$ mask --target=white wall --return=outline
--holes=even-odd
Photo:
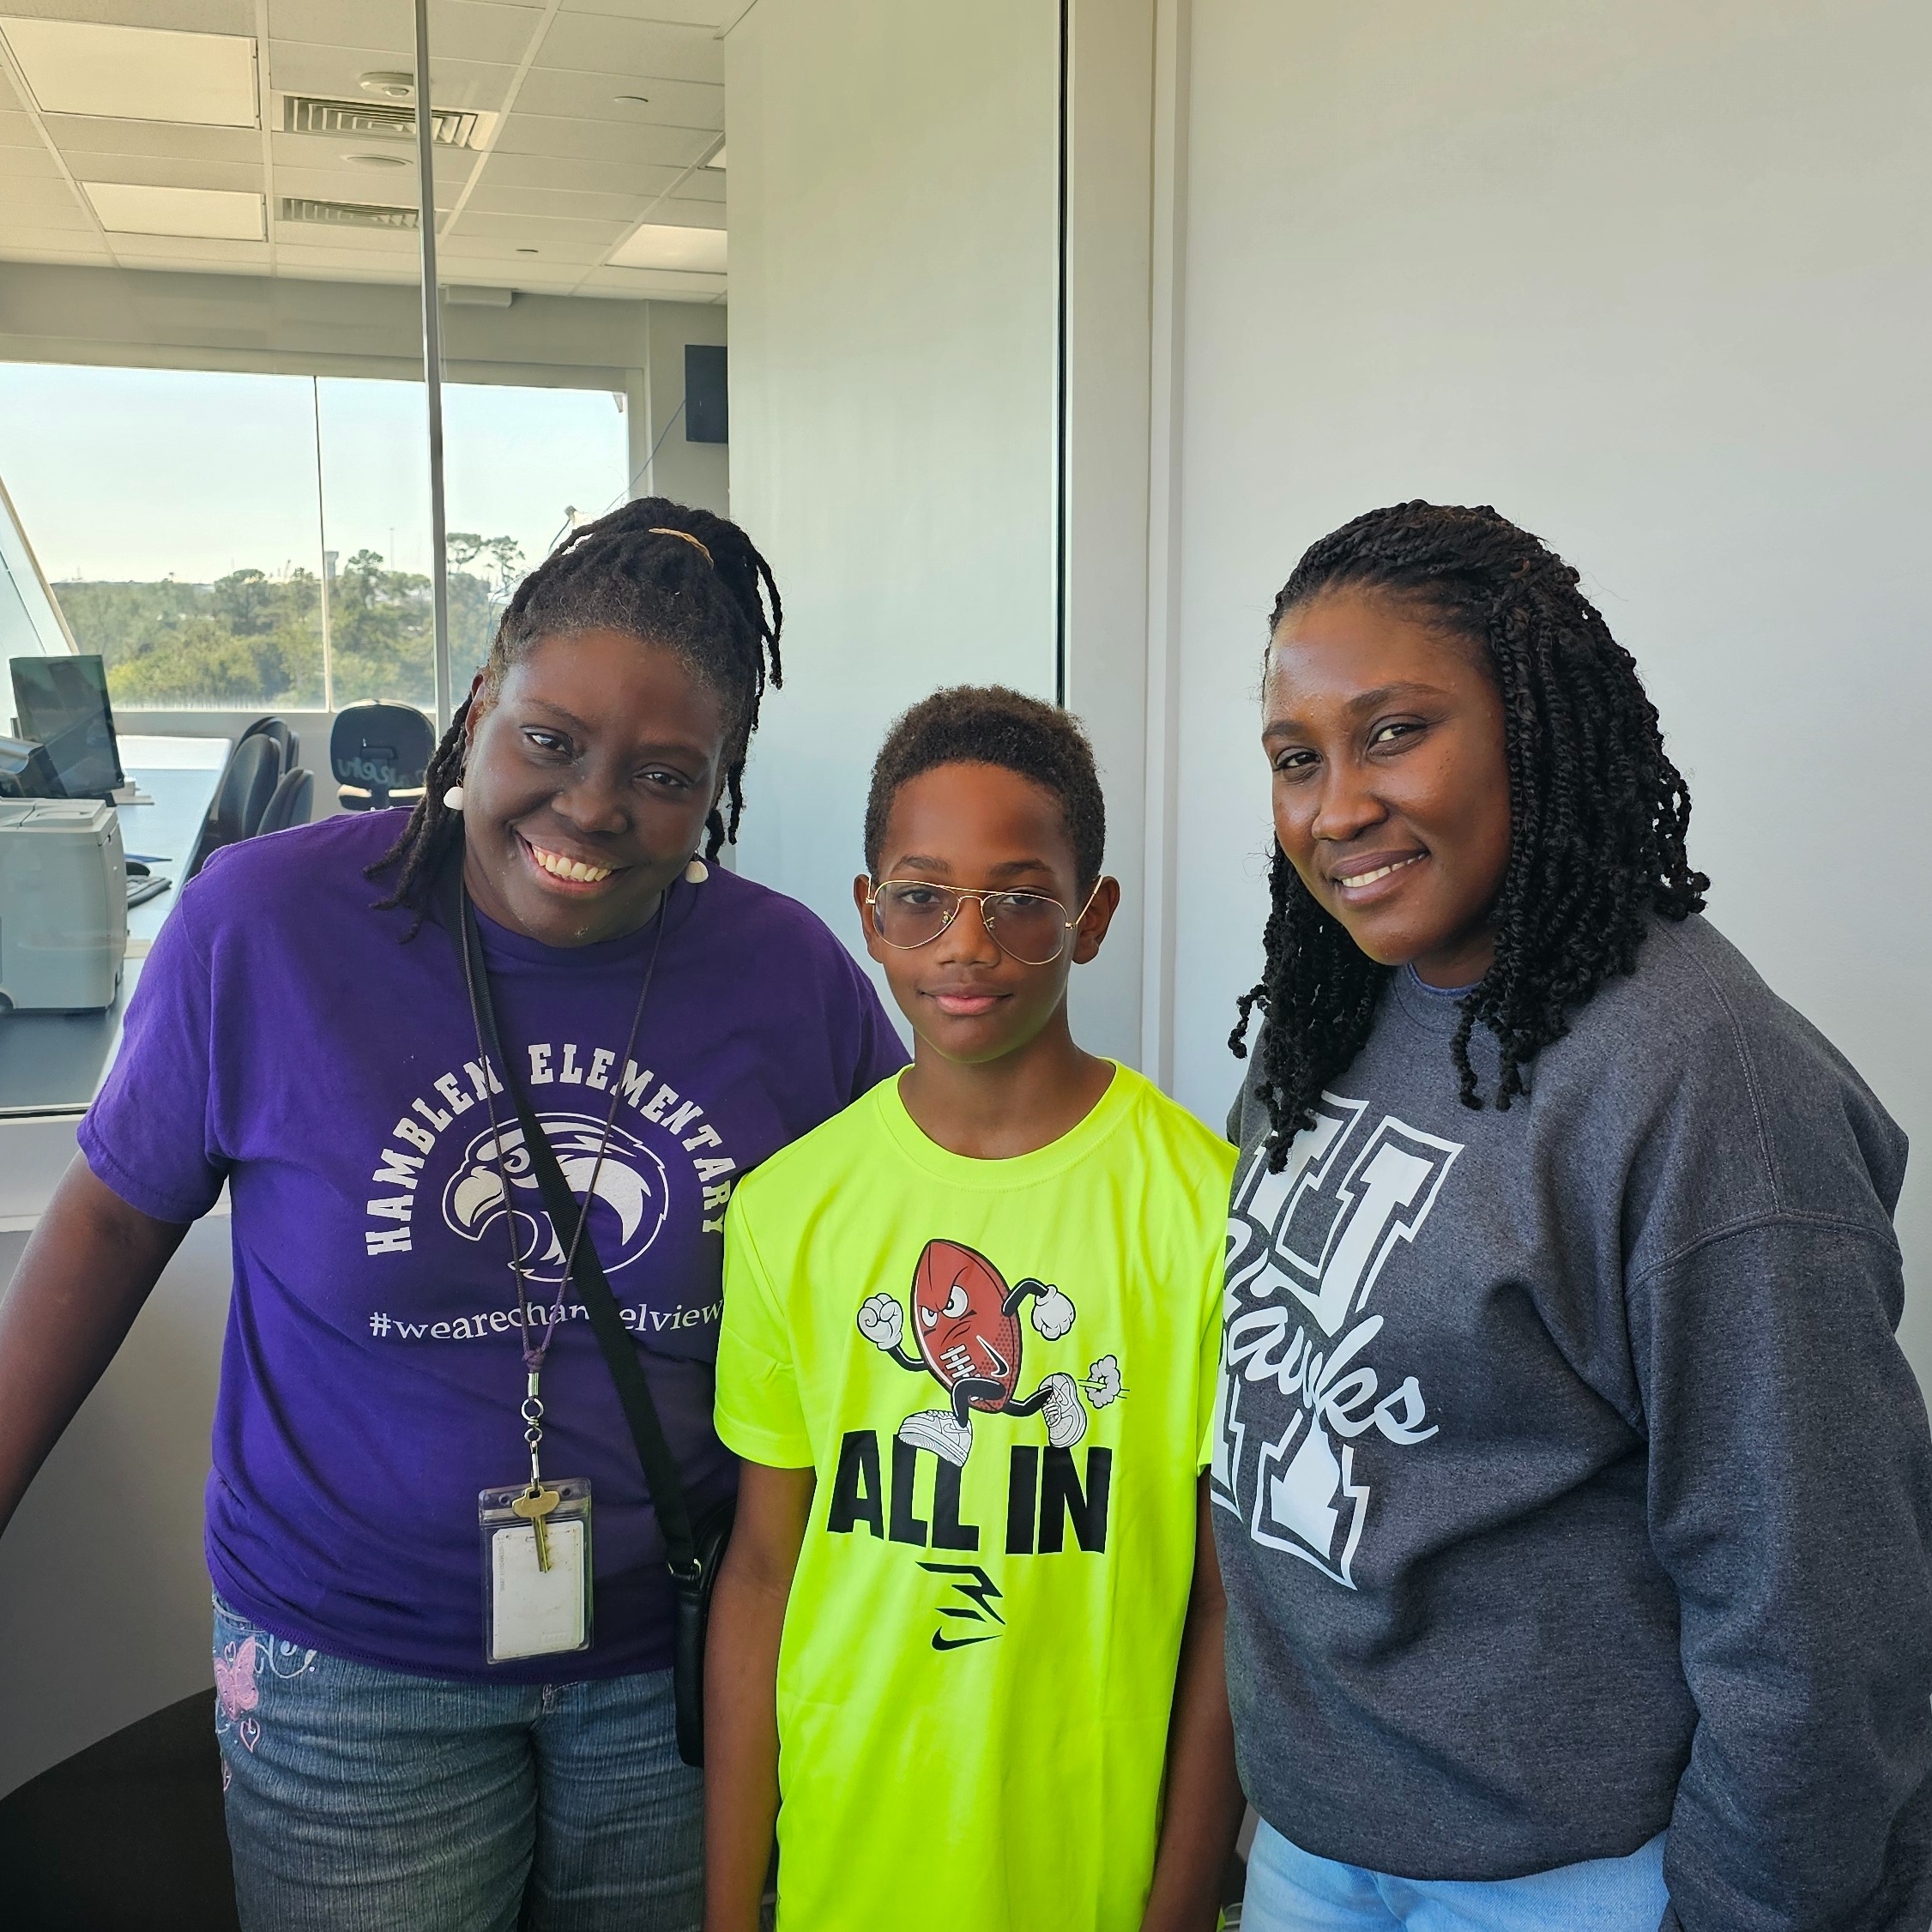
[[[691,442],[685,417],[685,349],[688,344],[724,344],[728,339],[728,317],[722,305],[655,302],[646,305],[643,408],[632,407],[628,416],[632,497],[653,494],[726,516],[729,514],[728,444]]]
[[[785,689],[771,696],[748,776],[743,869],[808,902],[851,940],[850,879],[862,867],[861,815],[871,759],[892,715],[940,683],[998,680],[1050,697],[1055,672],[1054,395],[1058,247],[1057,11],[1021,0],[980,0],[972,7],[906,6],[902,0],[761,0],[728,41],[727,107],[731,187],[731,498],[734,513],[772,562],[786,602]]]
[[[1495,505],[1570,557],[1644,673],[1695,798],[1693,858],[1712,875],[1712,917],[1855,1061],[1918,1144],[1900,1220],[1908,1258],[1907,1347],[1932,1385],[1932,1039],[1923,992],[1932,936],[1923,829],[1932,814],[1932,659],[1925,581],[1932,504],[1932,358],[1927,355],[1932,15],[1921,0],[1577,0],[1443,7],[1425,0],[1203,0],[1193,7],[1186,245],[1176,1069],[1180,1096],[1211,1119],[1225,1106],[1236,1072],[1223,1045],[1235,994],[1258,970],[1269,825],[1253,696],[1269,603],[1305,544],[1356,511],[1412,496]]]

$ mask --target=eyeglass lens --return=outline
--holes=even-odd
[[[1058,957],[1065,943],[1067,921],[1066,910],[1057,900],[1031,892],[987,894],[981,901],[984,921],[999,949],[1023,964],[1046,964]],[[897,949],[912,949],[936,939],[952,921],[962,904],[962,896],[951,889],[916,881],[889,881],[877,889],[873,914],[881,939]]]

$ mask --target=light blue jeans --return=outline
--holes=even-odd
[[[411,1676],[341,1659],[279,1639],[216,1601],[214,1644],[217,1729],[241,1923],[247,1932],[688,1932],[702,1921],[702,1775],[678,1759],[669,1672],[549,1686],[466,1682]]]
[[[1399,1926],[1410,1932],[1656,1932],[1669,1899],[1662,1874],[1666,1835],[1661,1833],[1627,1857],[1591,1861],[1527,1876],[1493,1881],[1421,1881],[1397,1878],[1320,1858],[1301,1850],[1263,1820],[1250,1850],[1241,1932],[1362,1932]]]

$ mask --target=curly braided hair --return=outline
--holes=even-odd
[[[864,848],[868,871],[877,878],[891,811],[900,788],[930,770],[957,762],[1002,767],[1042,787],[1060,803],[1076,861],[1077,881],[1084,893],[1100,879],[1105,846],[1105,803],[1090,742],[1081,722],[1069,712],[1007,687],[961,685],[938,690],[903,713],[893,723],[874,761],[864,821]]]
[[[1417,500],[1368,512],[1316,542],[1302,557],[1274,605],[1270,635],[1289,613],[1341,588],[1385,594],[1448,632],[1478,645],[1501,697],[1511,823],[1510,853],[1493,915],[1496,957],[1482,979],[1462,1000],[1451,1050],[1464,1106],[1482,1106],[1469,1043],[1479,1021],[1499,1042],[1498,1109],[1527,1091],[1525,1071],[1538,1052],[1567,1031],[1567,1017],[1610,977],[1633,970],[1651,913],[1676,921],[1702,909],[1709,878],[1690,867],[1685,848],[1691,801],[1633,663],[1579,586],[1579,573],[1537,539],[1488,507],[1440,506]],[[1294,1134],[1313,1123],[1313,1104],[1325,1084],[1349,1065],[1367,1038],[1391,970],[1371,961],[1307,891],[1278,844],[1273,856],[1263,979],[1240,999],[1229,1048],[1241,1058],[1253,1011],[1265,1014],[1254,1092],[1269,1109],[1269,1166],[1279,1172]]]
[[[724,842],[735,841],[743,810],[742,779],[750,739],[757,728],[764,690],[782,684],[779,643],[783,609],[770,565],[736,524],[708,511],[646,497],[575,530],[519,585],[499,625],[484,672],[483,697],[492,701],[509,669],[546,637],[595,629],[613,630],[672,650],[724,702],[727,721],[726,812],[715,806],[707,819],[706,857],[715,859]],[[472,699],[459,706],[427,769],[423,794],[397,842],[367,870],[371,878],[395,868],[394,888],[377,909],[407,906],[421,919],[443,859],[461,837],[462,816],[443,804],[444,792],[462,777]]]

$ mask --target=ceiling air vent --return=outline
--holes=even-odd
[[[419,213],[415,208],[337,202],[285,196],[280,199],[279,218],[283,221],[399,231],[415,231],[419,226]]]
[[[305,96],[284,94],[283,130],[289,133],[411,141],[416,136],[415,112],[414,105]],[[493,112],[443,109],[432,111],[433,138],[438,144],[460,148],[474,148],[487,139],[498,118]]]

